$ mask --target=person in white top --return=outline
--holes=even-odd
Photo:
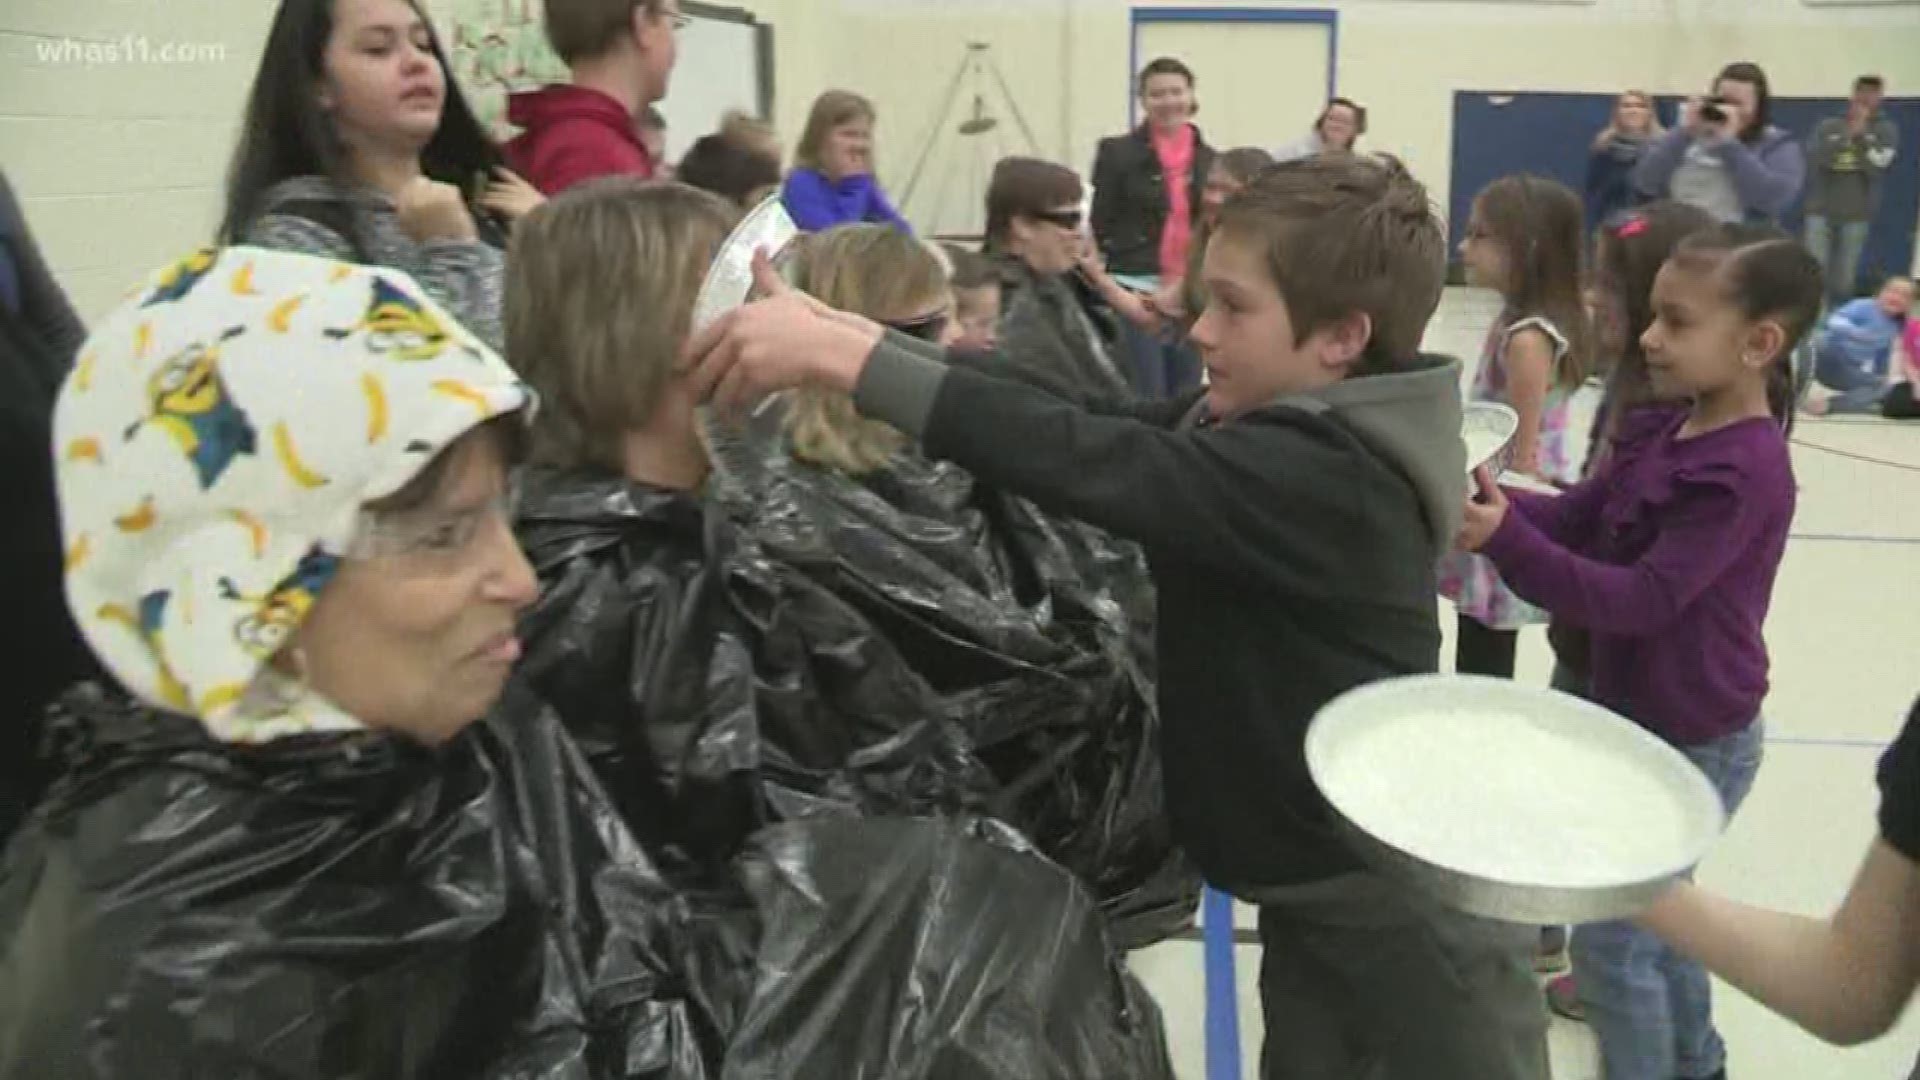
[[[1329,150],[1354,151],[1358,138],[1367,132],[1367,114],[1365,108],[1348,98],[1336,97],[1329,100],[1310,132],[1300,138],[1277,149],[1273,154],[1276,164],[1316,156]]]

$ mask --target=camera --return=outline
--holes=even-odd
[[[1725,111],[1726,98],[1715,96],[1707,99],[1700,107],[1698,111],[1700,116],[1704,119],[1714,123],[1724,123],[1730,115]]]

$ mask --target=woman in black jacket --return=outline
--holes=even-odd
[[[1215,152],[1190,120],[1196,110],[1193,73],[1179,60],[1164,57],[1149,64],[1139,78],[1139,93],[1147,118],[1134,131],[1101,140],[1094,168],[1093,232],[1112,274],[1177,279],[1184,274],[1186,241],[1199,220],[1202,194]],[[1165,166],[1169,160],[1186,163],[1185,169],[1171,170]]]
[[[6,670],[0,674],[0,714],[13,719],[0,732],[0,845],[37,799],[45,778],[37,758],[41,711],[54,695],[92,672],[91,657],[70,617],[61,587],[62,557],[53,476],[51,420],[54,399],[85,333],[83,326],[44,261],[4,174],[0,174],[0,498],[10,510],[0,549],[0,593],[10,605]]]
[[[1196,109],[1193,72],[1178,59],[1160,58],[1145,66],[1139,78],[1139,95],[1147,118],[1136,130],[1101,141],[1094,167],[1092,229],[1109,271],[1127,285],[1152,293],[1177,287],[1186,272],[1188,250],[1200,219],[1204,189],[1215,154],[1191,119]],[[1184,348],[1130,329],[1125,334],[1140,390],[1152,396],[1177,391],[1198,382],[1198,364]]]

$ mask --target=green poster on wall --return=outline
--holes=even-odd
[[[510,93],[568,79],[568,70],[545,41],[540,0],[427,0],[427,10],[448,52],[454,74],[483,125],[503,141],[515,132],[505,121],[506,97]]]

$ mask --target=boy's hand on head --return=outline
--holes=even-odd
[[[1502,525],[1509,510],[1509,501],[1487,468],[1483,466],[1474,471],[1479,493],[1478,499],[1470,496],[1466,504],[1462,527],[1455,545],[1463,551],[1477,552],[1487,544]]]
[[[762,252],[754,263],[757,290],[765,296],[726,314],[688,341],[680,365],[695,399],[725,411],[745,411],[772,393],[808,384],[851,393],[868,357],[883,335],[878,324],[837,312],[784,283]]]

